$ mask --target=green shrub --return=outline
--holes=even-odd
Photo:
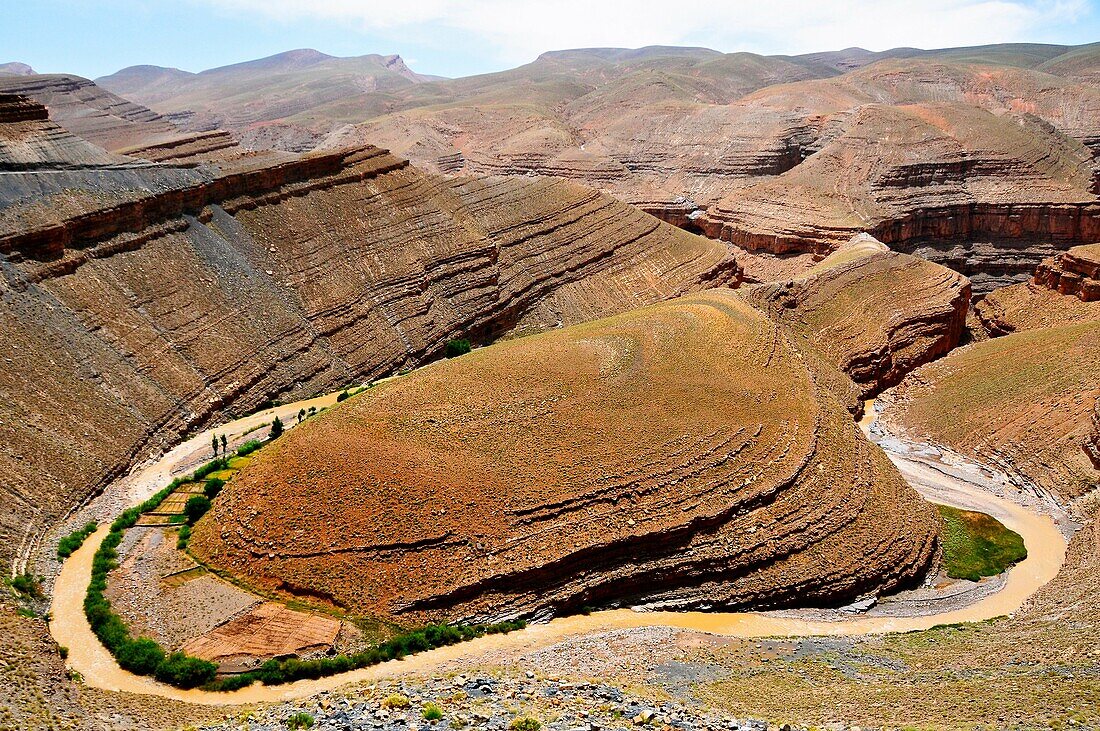
[[[204,495],[211,500],[215,499],[225,485],[225,481],[219,478],[208,478],[204,485]]]
[[[269,434],[269,440],[273,440],[281,436],[284,430],[284,426],[280,418],[276,415],[271,424],[271,428]]]
[[[525,716],[513,719],[509,725],[510,731],[540,731],[542,725],[540,721],[532,717]]]
[[[82,546],[85,541],[97,528],[97,523],[93,521],[67,535],[60,540],[57,550],[57,556],[61,559],[67,558],[74,552]]]
[[[165,658],[164,650],[154,640],[147,638],[140,638],[135,640],[129,639],[118,643],[118,650],[115,655],[121,668],[140,675],[152,675]],[[128,632],[123,625],[121,632]],[[122,620],[117,618],[120,625]]]
[[[10,580],[11,587],[18,593],[33,599],[43,598],[44,595],[41,589],[40,582],[40,578],[30,574],[19,574]]]
[[[287,721],[287,725],[289,729],[306,729],[311,728],[314,724],[314,719],[312,715],[304,712],[299,712],[289,717]]]
[[[238,447],[237,451],[237,455],[243,457],[253,453],[261,447],[263,443],[258,440],[249,440]]]
[[[437,704],[429,702],[424,705],[421,712],[423,718],[428,721],[437,721],[442,719],[444,714],[442,708]]]
[[[62,659],[67,659],[69,652],[69,648],[65,646],[58,645],[58,653]]]
[[[224,458],[220,458],[211,461],[196,470],[191,479],[196,482],[201,481],[213,472],[224,470],[228,468],[228,460]]]
[[[204,495],[194,495],[187,500],[184,507],[184,514],[186,515],[188,524],[193,525],[209,510],[212,504],[210,499]]]
[[[336,401],[341,402],[347,400],[351,395],[346,389],[338,394]]]
[[[468,339],[452,339],[445,344],[445,357],[452,358],[469,353],[472,349],[472,345]]]
[[[177,549],[182,551],[186,549],[188,544],[191,532],[190,526],[184,524],[180,529],[177,538]]]
[[[155,676],[157,680],[181,688],[192,688],[209,683],[214,680],[218,668],[215,664],[195,657],[189,656],[182,652],[174,652],[169,655],[156,667]]]

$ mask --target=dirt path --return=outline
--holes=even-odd
[[[566,637],[617,628],[668,626],[739,637],[875,634],[926,629],[944,623],[979,621],[1015,612],[1031,594],[1055,576],[1064,561],[1066,541],[1052,519],[985,491],[979,484],[940,467],[928,458],[888,453],[911,484],[930,500],[990,514],[1023,536],[1029,557],[1010,570],[1001,590],[961,609],[920,616],[896,617],[861,616],[832,621],[801,619],[782,613],[737,613],[601,611],[588,616],[565,617],[507,635],[495,635],[372,667],[325,678],[269,687],[256,685],[229,694],[177,689],[122,670],[93,634],[83,613],[82,602],[90,578],[92,557],[109,529],[104,525],[66,561],[55,584],[51,630],[58,643],[69,648],[68,666],[84,675],[85,683],[98,688],[153,695],[202,704],[225,705],[293,700],[351,683],[431,670],[445,662],[500,649],[519,652],[548,645]],[[156,463],[135,472],[127,481],[128,505],[141,502],[169,480],[175,472],[209,450],[210,432],[204,432],[177,447]],[[210,430],[233,435],[272,418],[269,411]],[[287,424],[300,407],[328,405],[336,398],[332,395],[276,409]],[[868,402],[868,415],[859,423],[866,431],[873,420],[873,406]]]

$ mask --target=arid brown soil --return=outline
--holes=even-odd
[[[648,602],[670,606],[777,606],[837,601],[905,583],[922,573],[933,553],[937,520],[881,453],[864,440],[839,402],[821,385],[784,332],[728,290],[713,290],[596,322],[494,345],[375,388],[308,422],[257,456],[232,482],[193,533],[191,547],[203,560],[265,589],[330,601],[355,613],[409,621],[529,616],[602,605]]]

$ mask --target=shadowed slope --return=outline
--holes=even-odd
[[[297,429],[263,452],[232,483],[194,533],[191,546],[204,559],[264,588],[328,599],[355,612],[414,620],[540,615],[595,604],[654,602],[668,606],[776,606],[836,601],[895,586],[919,575],[933,552],[936,518],[881,453],[863,439],[848,414],[811,373],[801,355],[775,325],[728,290],[714,290],[587,324],[495,345],[380,385]]]

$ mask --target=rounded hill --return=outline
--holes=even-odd
[[[415,619],[484,620],[644,602],[671,607],[757,607],[840,601],[907,582],[922,572],[934,551],[937,521],[932,510],[909,488],[883,454],[867,441],[776,325],[728,290],[713,290],[602,320],[494,345],[374,388],[280,438],[235,479],[194,533],[191,545],[204,560],[263,588],[322,599],[364,615]]]

